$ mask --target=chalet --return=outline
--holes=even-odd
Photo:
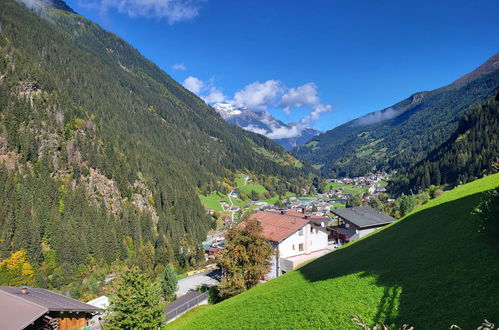
[[[396,221],[394,218],[378,211],[370,206],[360,206],[352,208],[336,209],[332,210],[331,212],[338,216],[338,225],[332,228],[332,232],[333,238],[337,241],[338,245],[348,242],[350,242],[365,236],[375,231],[384,226]]]
[[[87,304],[94,306],[100,309],[101,311],[94,315],[90,321],[89,319],[89,327],[91,330],[95,330],[102,329],[102,325],[103,313],[109,306],[109,298],[106,296],[101,296],[99,297],[94,299],[87,302]]]
[[[100,308],[93,306],[41,288],[13,287],[0,286],[0,329],[5,330],[32,329],[83,329],[89,325],[89,321],[93,315],[100,311]]]
[[[318,257],[328,252],[328,236],[325,229],[326,224],[321,225],[321,221],[316,216],[314,220],[302,213],[290,211],[261,211],[252,215],[249,219],[254,219],[263,227],[263,235],[269,242],[272,246],[275,252],[271,261],[272,267],[271,272],[266,276],[269,278],[274,278],[279,276],[294,269],[301,264],[305,262]]]

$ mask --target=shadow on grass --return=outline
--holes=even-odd
[[[464,329],[475,329],[485,318],[499,323],[499,256],[496,250],[484,236],[478,232],[476,219],[472,212],[484,193],[479,193],[433,207],[416,213],[402,221],[376,234],[348,247],[334,252],[305,266],[298,270],[307,280],[312,282],[329,280],[350,274],[358,273],[376,278],[376,284],[385,288],[384,294],[379,303],[377,313],[373,321],[396,325],[409,324],[419,329],[447,329],[453,324],[458,324]],[[363,317],[361,310],[358,315]]]

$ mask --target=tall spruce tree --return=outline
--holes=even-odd
[[[161,278],[161,287],[163,295],[163,297],[167,300],[171,300],[175,297],[175,293],[177,289],[178,281],[176,273],[172,265],[168,264],[165,268]]]
[[[146,329],[159,329],[162,325],[164,318],[163,310],[165,306],[161,298],[161,290],[159,283],[149,280],[138,268],[133,268],[123,273],[118,279],[116,285],[117,285],[115,294],[111,297],[108,312],[106,319],[106,329],[133,329],[137,330]]]

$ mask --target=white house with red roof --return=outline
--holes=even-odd
[[[251,218],[257,221],[263,228],[263,236],[267,239],[274,249],[274,255],[272,258],[272,267],[271,271],[268,275],[269,278],[274,278],[279,276],[294,269],[300,265],[308,261],[316,258],[330,251],[328,248],[328,235],[326,231],[327,219],[314,216],[312,217],[306,214],[290,211],[260,211],[252,215]]]

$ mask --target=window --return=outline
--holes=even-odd
[[[310,229],[310,233],[313,233],[313,227],[311,225]]]
[[[300,228],[298,232],[299,236],[303,236],[303,228]]]
[[[292,250],[295,250],[295,244],[292,245]]]
[[[303,249],[303,243],[300,243],[299,246],[299,251],[303,251],[304,247]]]

